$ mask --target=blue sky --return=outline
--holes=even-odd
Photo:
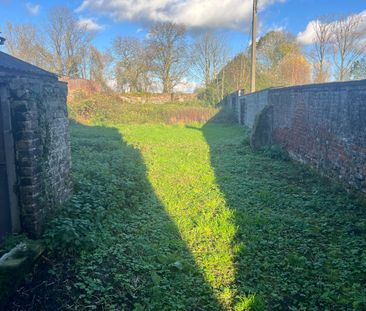
[[[96,31],[94,43],[99,49],[105,49],[116,35],[144,37],[149,24],[157,20],[167,20],[185,24],[194,33],[210,28],[220,31],[223,36],[227,38],[233,54],[243,49],[248,44],[249,38],[248,30],[250,22],[251,0],[66,0],[34,0],[30,1],[14,0],[0,0],[0,28],[7,20],[16,23],[32,23],[42,28],[47,16],[47,11],[54,6],[67,6],[74,10],[78,17]],[[341,13],[345,14],[366,12],[366,0],[259,0],[259,35],[271,29],[284,29],[297,35],[305,30],[309,22],[324,14]]]

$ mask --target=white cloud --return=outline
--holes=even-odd
[[[271,27],[267,30],[269,31],[284,32],[286,31],[286,27],[282,26],[277,26],[279,25],[275,26],[275,25]]]
[[[80,17],[78,23],[80,28],[81,27],[85,27],[87,30],[92,31],[100,31],[104,29],[106,27],[104,26],[99,24],[92,18],[86,18]]]
[[[320,22],[316,20],[312,20],[314,21],[309,22],[305,30],[297,35],[297,40],[301,43],[306,45],[311,44],[313,43],[316,37],[315,34],[315,25]]]
[[[186,27],[205,28],[217,28],[240,29],[247,28],[251,18],[252,4],[252,0],[83,0],[83,4],[76,11],[81,12],[85,10],[89,10],[107,14],[117,21],[135,21],[144,22],[169,21],[188,26]],[[278,2],[282,3],[287,0],[261,0],[259,10],[262,10],[272,4]]]
[[[308,24],[305,30],[297,35],[297,40],[301,43],[307,45],[312,44],[316,38],[314,27],[318,23],[322,23],[318,20],[313,20],[308,23]],[[365,32],[366,34],[366,10],[365,10],[356,15],[361,16],[362,20],[362,21],[359,26],[359,31],[361,32]],[[334,22],[330,22],[330,24],[334,24]]]
[[[29,2],[26,3],[26,8],[29,14],[34,15],[38,15],[38,14],[40,10],[40,5],[38,4],[33,4]]]
[[[174,91],[178,92],[187,93],[193,93],[196,88],[199,87],[199,84],[195,82],[191,81],[190,81],[187,79],[183,79],[174,89]]]

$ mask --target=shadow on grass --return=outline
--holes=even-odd
[[[26,283],[19,290],[7,306],[6,310],[183,310],[222,310],[220,306],[180,234],[175,224],[168,216],[163,205],[156,196],[147,178],[145,165],[139,151],[126,143],[117,129],[104,127],[91,127],[78,124],[71,124],[74,194],[71,200],[51,223],[45,234],[45,240],[48,244],[49,250]]]
[[[210,160],[215,173],[217,183],[225,197],[227,206],[234,211],[234,217],[237,230],[234,245],[237,250],[235,257],[236,281],[235,280],[237,310],[366,310],[366,205],[357,196],[346,193],[339,185],[332,184],[299,164],[268,157],[263,154],[254,154],[249,147],[248,130],[235,126],[228,126],[225,121],[230,120],[226,112],[221,112],[201,129],[210,149]]]

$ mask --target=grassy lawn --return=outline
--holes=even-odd
[[[366,208],[364,202],[300,166],[282,159],[282,154],[275,150],[259,154],[252,153],[248,144],[248,134],[243,128],[217,123],[202,125],[126,124],[118,126],[89,126],[72,124],[72,142],[75,194],[63,211],[50,225],[45,235],[50,250],[45,261],[9,305],[9,310],[21,310],[17,306],[32,310],[238,310],[366,310]]]

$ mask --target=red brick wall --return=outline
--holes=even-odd
[[[91,95],[94,94],[99,93],[103,90],[103,86],[100,83],[93,81],[82,79],[75,79],[67,77],[62,77],[61,76],[60,81],[66,82],[68,86],[68,99],[72,100],[73,96],[77,91],[81,91],[87,95]]]

